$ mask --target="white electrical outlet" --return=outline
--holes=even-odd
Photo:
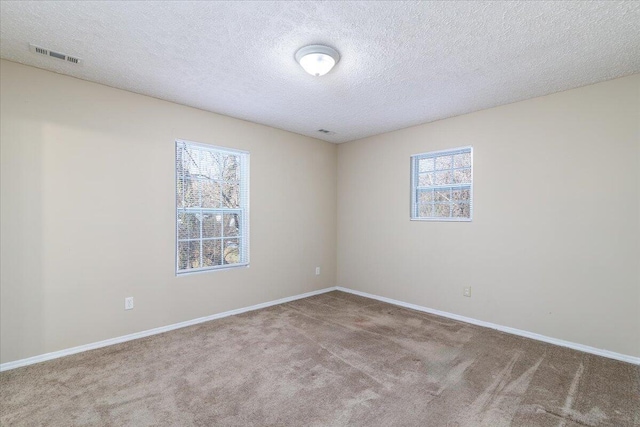
[[[315,273],[316,275],[320,275],[320,267],[316,267]]]
[[[134,308],[134,298],[132,297],[126,297],[125,300],[125,310],[130,310]]]
[[[463,296],[467,297],[471,297],[471,287],[464,287],[463,292]]]

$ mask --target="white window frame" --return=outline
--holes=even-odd
[[[175,263],[175,272],[176,276],[182,276],[212,271],[217,271],[249,266],[250,250],[249,211],[250,213],[249,205],[250,195],[249,191],[250,175],[250,153],[246,151],[181,139],[176,139],[174,146],[174,201],[175,215],[174,219],[175,233],[174,255]],[[176,164],[177,158],[177,149],[180,144],[185,144],[191,146],[201,147],[208,150],[244,156],[245,161],[241,163],[241,168],[245,168],[240,173],[240,186],[245,185],[245,197],[240,196],[240,203],[241,205],[239,209],[230,209],[233,211],[242,211],[242,229],[241,234],[238,238],[246,248],[240,251],[240,256],[245,258],[238,263],[232,264],[224,264],[217,266],[211,266],[179,270],[179,258],[178,257],[179,247],[179,238],[178,221],[180,209],[177,204],[178,180],[178,176]],[[218,211],[224,211],[226,208],[203,209],[205,210]],[[240,191],[242,194],[242,187]]]
[[[411,221],[426,221],[449,222],[471,222],[473,219],[473,183],[474,179],[473,150],[473,146],[465,146],[456,148],[422,153],[411,155],[410,162],[411,177],[410,218]],[[449,154],[453,155],[457,152],[467,150],[471,153],[471,178],[470,183],[458,184],[450,184],[439,186],[428,186],[431,188],[450,188],[458,186],[468,186],[470,190],[469,207],[469,217],[418,217],[418,173],[419,175],[418,161],[421,159],[438,157]],[[456,170],[452,165],[451,171]]]

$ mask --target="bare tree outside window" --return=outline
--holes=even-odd
[[[473,152],[471,147],[465,147],[456,149],[419,154],[411,157],[411,219],[418,220],[463,221],[470,221],[472,217],[473,182],[472,175],[472,164]]]
[[[212,269],[237,265],[246,265],[248,261],[248,181],[248,154],[244,152],[182,141],[176,141],[176,196],[177,218],[177,273]]]

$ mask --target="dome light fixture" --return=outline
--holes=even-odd
[[[334,49],[330,47],[322,45],[310,45],[301,48],[296,52],[295,57],[296,60],[306,72],[314,76],[321,76],[328,73],[340,59],[339,53]]]

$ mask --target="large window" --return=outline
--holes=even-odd
[[[249,155],[245,152],[178,140],[176,144],[176,273],[183,273],[248,265],[248,179]]]
[[[418,220],[459,221],[471,221],[472,217],[473,184],[472,165],[472,147],[465,147],[449,150],[419,154],[411,157],[411,219]]]

